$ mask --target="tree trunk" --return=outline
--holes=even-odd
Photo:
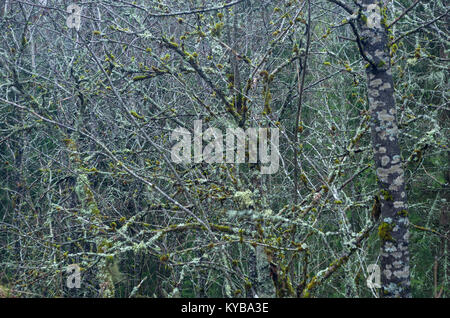
[[[382,295],[386,297],[411,297],[410,288],[410,273],[408,245],[409,241],[407,203],[404,173],[398,141],[398,132],[391,65],[389,50],[388,34],[383,14],[385,7],[381,1],[371,0],[362,0],[362,14],[359,20],[361,31],[361,41],[364,58],[367,62],[368,99],[371,119],[371,130],[376,172],[380,191],[381,213],[381,222],[378,233],[382,242],[381,254],[382,290]]]

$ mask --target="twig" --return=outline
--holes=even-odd
[[[404,16],[418,4],[420,0],[417,0],[408,8],[398,17],[386,28],[388,29],[390,28],[400,20]]]
[[[298,188],[298,149],[297,147],[299,130],[298,132],[301,116],[302,104],[302,100],[304,89],[305,76],[307,71],[307,65],[309,50],[311,42],[311,5],[310,0],[308,0],[308,14],[307,37],[307,41],[306,45],[305,56],[302,67],[301,66],[302,76],[300,80],[300,74],[298,74],[299,85],[298,83],[299,96],[298,105],[294,130],[294,184],[295,188],[294,191],[294,203],[297,204]]]
[[[145,282],[147,280],[148,276],[146,276],[145,278],[144,276],[144,280],[143,278],[140,283],[136,286],[135,286],[130,294],[129,298],[130,298],[134,297],[136,293],[137,293],[143,282]]]
[[[353,14],[353,10],[348,6],[344,3],[338,0],[328,0],[328,1],[333,3],[339,6],[344,9],[344,10],[350,14]]]
[[[406,36],[410,35],[420,30],[421,29],[426,27],[432,24],[448,14],[449,10],[448,9],[445,13],[432,20],[431,21],[424,24],[411,31],[404,34],[398,38],[393,41],[392,44],[399,42],[402,39]]]
[[[149,13],[148,15],[151,17],[167,17],[185,15],[195,14],[199,13],[203,13],[211,11],[215,11],[225,9],[231,7],[240,3],[249,0],[238,0],[233,2],[219,7],[207,8],[200,8],[188,11],[175,12],[173,13],[155,14]]]

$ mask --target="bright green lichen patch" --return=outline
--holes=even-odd
[[[393,227],[391,224],[384,222],[382,223],[381,223],[378,229],[378,235],[382,241],[393,241],[392,235],[391,235]]]
[[[384,200],[389,201],[393,201],[393,199],[392,195],[389,191],[385,190],[381,190],[380,192]]]
[[[241,205],[242,205],[243,208],[249,208],[249,207],[254,205],[254,202],[252,198],[253,197],[253,193],[249,190],[245,190],[247,191],[237,191],[234,196],[235,201]]]

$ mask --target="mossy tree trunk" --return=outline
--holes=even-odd
[[[398,131],[394,93],[394,87],[391,69],[388,34],[384,13],[386,9],[382,1],[370,0],[362,0],[361,5],[361,13],[359,17],[360,35],[363,57],[368,63],[367,68],[368,98],[371,120],[371,131],[377,179],[380,191],[381,213],[381,221],[379,232],[382,241],[381,254],[381,266],[382,296],[387,297],[411,297],[410,286],[409,252],[408,245],[409,241],[407,203],[404,174],[398,140]]]

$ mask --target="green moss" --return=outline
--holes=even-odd
[[[387,64],[386,63],[385,61],[380,61],[377,66],[378,67],[382,67]]]
[[[311,290],[317,286],[319,282],[316,275],[311,279],[310,283],[308,283],[304,291],[303,292],[302,296],[305,298],[309,298],[310,296],[310,290]]]
[[[405,209],[402,210],[397,213],[397,214],[403,217],[407,217],[408,215],[408,211]]]
[[[219,225],[215,224],[210,224],[211,228],[218,231],[228,233],[234,233],[234,231],[228,226]]]
[[[271,103],[272,97],[272,96],[269,90],[267,88],[267,91],[265,93],[265,100],[263,113],[266,114],[270,114],[271,112],[270,101]]]
[[[378,228],[378,235],[382,241],[393,241],[392,235],[391,235],[393,227],[391,224],[384,222],[380,224],[380,225]]]
[[[137,81],[147,79],[148,77],[147,75],[143,75],[141,76],[137,76],[133,77],[133,81]]]
[[[366,25],[368,20],[367,18],[364,14],[361,14],[361,19]]]
[[[211,34],[214,36],[220,36],[222,30],[224,26],[224,23],[222,22],[218,22],[220,23],[217,23],[213,26],[211,30]]]
[[[382,7],[381,10],[381,15],[382,19],[381,20],[381,24],[387,28],[388,27],[387,16],[387,9],[386,7]]]
[[[383,189],[383,190],[380,191],[380,192],[382,196],[385,201],[393,201],[393,199],[392,194],[388,191]]]
[[[392,46],[391,44],[391,55],[395,54],[398,49],[398,46],[395,42]]]
[[[130,111],[130,114],[134,117],[140,119],[144,119],[144,116],[139,115],[136,111],[132,110],[134,111]]]

